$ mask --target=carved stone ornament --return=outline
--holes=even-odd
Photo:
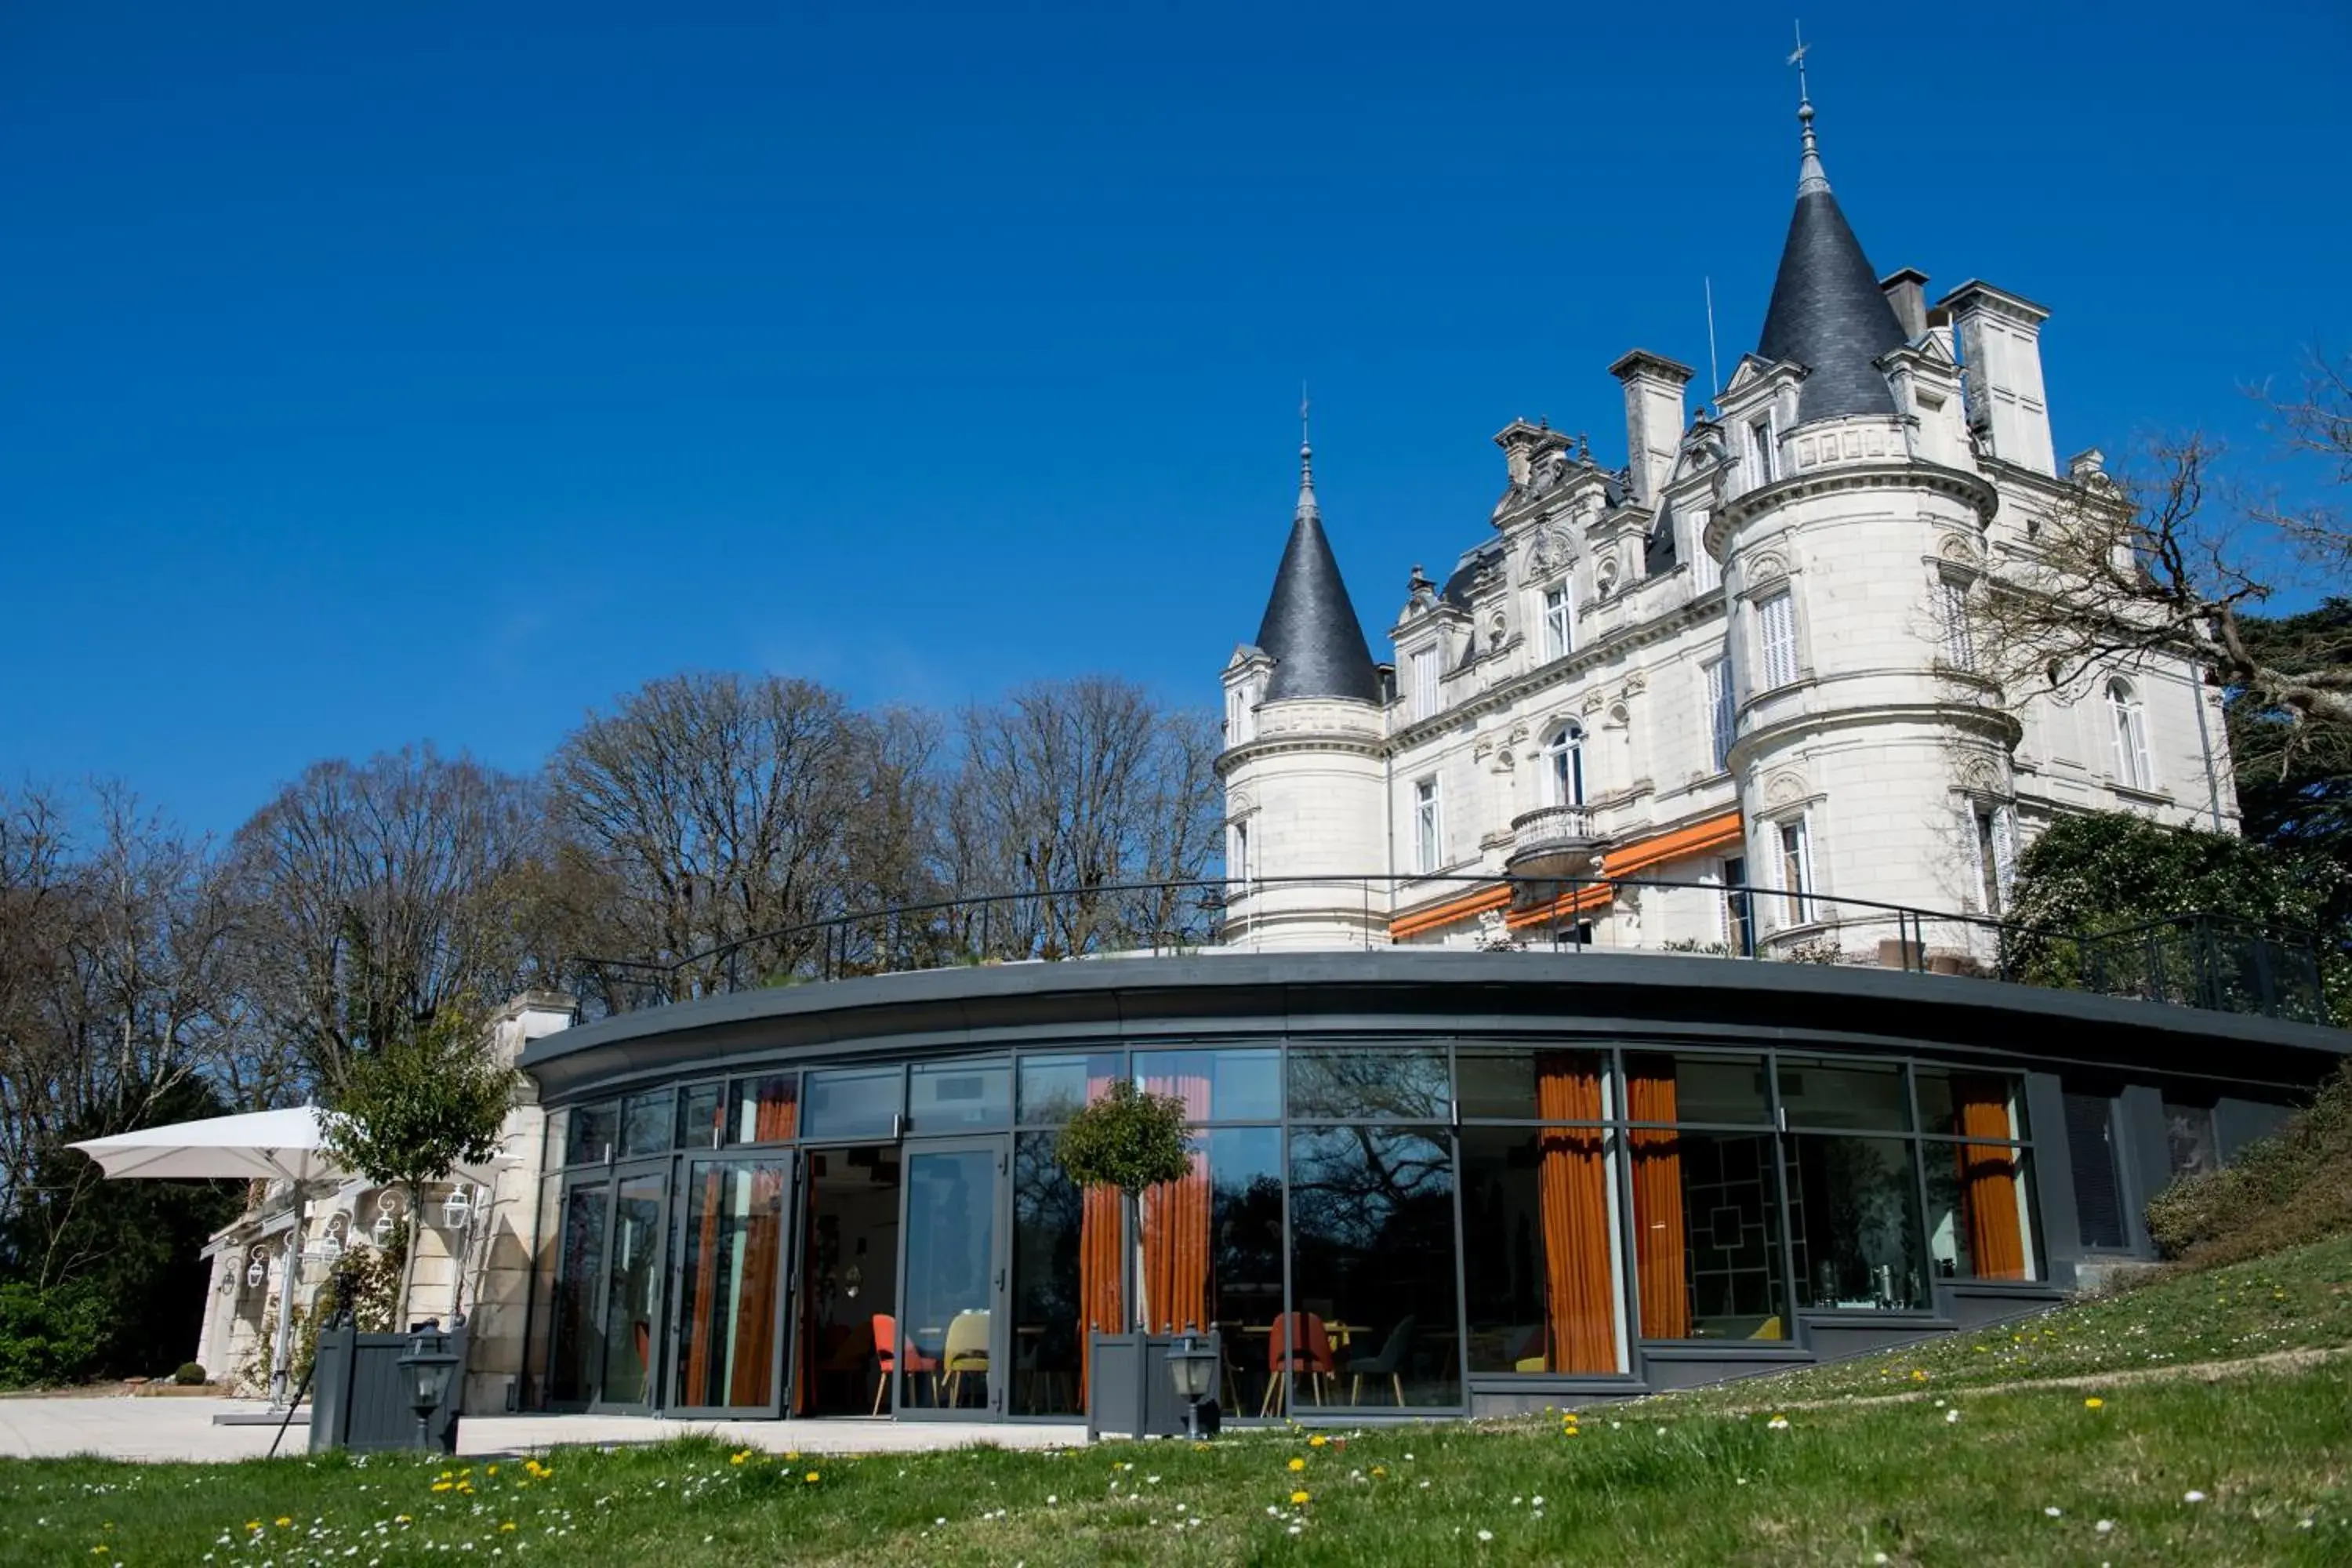
[[[1778,554],[1768,552],[1759,556],[1751,564],[1747,575],[1749,584],[1760,584],[1786,575],[1787,568],[1784,560]]]
[[[1539,576],[1563,569],[1573,558],[1572,547],[1567,535],[1558,529],[1546,529],[1538,533],[1529,551],[1528,563],[1530,575]]]
[[[1621,568],[1615,555],[1608,555],[1601,560],[1598,568],[1598,582],[1601,593],[1606,594],[1612,591],[1617,583]]]
[[[1955,533],[1944,535],[1938,546],[1938,555],[1945,562],[1974,569],[1978,564],[1979,559],[1975,548],[1964,536]]]
[[[1777,807],[1790,805],[1805,798],[1808,792],[1805,781],[1794,772],[1783,771],[1773,774],[1767,781],[1764,793],[1768,805]]]

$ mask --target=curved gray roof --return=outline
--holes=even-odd
[[[1379,679],[1366,639],[1323,527],[1311,480],[1311,450],[1302,446],[1302,481],[1294,522],[1255,643],[1276,662],[1264,699],[1344,698],[1376,704],[1381,701]]]
[[[1809,371],[1800,385],[1799,419],[1802,422],[1855,415],[1895,413],[1890,386],[1874,362],[1907,340],[1822,170],[1811,126],[1812,110],[1809,103],[1801,108],[1804,142],[1799,192],[1758,350],[1762,359],[1799,363]]]

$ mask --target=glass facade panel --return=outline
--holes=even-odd
[[[995,1246],[998,1154],[990,1149],[913,1151],[907,1155],[907,1216],[902,1331],[913,1348],[901,1370],[900,1408],[934,1405],[946,1408],[990,1409],[996,1377],[991,1315]]]
[[[1910,1126],[1908,1098],[1900,1066],[1894,1064],[1847,1064],[1780,1057],[1778,1065],[1782,1110],[1789,1128],[1851,1129],[1877,1131],[1907,1131]]]
[[[1123,1201],[1115,1191],[1084,1192],[1072,1183],[1054,1159],[1055,1133],[1040,1132],[1017,1135],[1013,1155],[1013,1377],[1010,1409],[1017,1415],[1079,1415],[1086,1410],[1089,1331],[1118,1332],[1126,1327],[1121,1312]]]
[[[1814,1309],[1918,1309],[1929,1305],[1910,1141],[1899,1139],[1799,1134],[1787,1140],[1790,1221],[1798,1303]]]
[[[917,1065],[910,1072],[908,1131],[917,1134],[998,1130],[1009,1126],[1012,1119],[1012,1077],[1009,1063],[1001,1060]]]
[[[622,1101],[620,1154],[622,1158],[665,1152],[672,1150],[676,1104],[674,1091],[664,1089],[632,1096]]]
[[[740,1144],[776,1141],[792,1137],[797,1130],[797,1073],[782,1072],[734,1079],[730,1088],[730,1105],[729,1142]]]
[[[2212,1107],[2165,1102],[2163,1110],[2167,1125],[2168,1162],[2173,1177],[2209,1173],[2220,1167]]]
[[[1293,1118],[1391,1121],[1446,1121],[1451,1113],[1448,1062],[1444,1047],[1398,1050],[1344,1045],[1323,1047],[1293,1047],[1288,1053],[1289,1113]]]
[[[1612,1373],[1621,1370],[1617,1207],[1608,1142],[1599,1130],[1471,1127],[1460,1134],[1465,1289],[1472,1373]]]
[[[1018,1110],[1023,1124],[1060,1124],[1125,1071],[1124,1053],[1110,1051],[1097,1053],[1023,1057],[1018,1065]]]
[[[572,1107],[565,1154],[566,1164],[597,1163],[606,1162],[616,1150],[619,1132],[619,1108],[615,1101]]]
[[[1922,1065],[1914,1069],[1922,1131],[1955,1137],[2020,1141],[2027,1137],[2020,1082],[2012,1074],[1960,1071],[1940,1066]]]
[[[1281,1313],[1284,1258],[1284,1196],[1282,1134],[1278,1128],[1219,1128],[1198,1136],[1205,1154],[1211,1198],[1208,1296],[1211,1313],[1221,1333],[1226,1364],[1218,1397],[1237,1414],[1255,1414],[1267,1404],[1270,1385],[1269,1359],[1273,1329]]]
[[[629,1177],[617,1184],[612,1225],[611,1260],[604,1328],[601,1402],[607,1405],[635,1405],[648,1402],[656,1305],[663,1266],[661,1230],[667,1194],[667,1176],[659,1173]],[[667,1095],[661,1097],[666,1110],[669,1102]]]
[[[570,1108],[560,1108],[548,1112],[543,1125],[542,1170],[551,1172],[568,1163],[570,1159],[570,1128],[572,1113]]]
[[[677,1127],[678,1147],[688,1150],[709,1149],[720,1145],[725,1129],[724,1086],[716,1082],[688,1087],[680,1090]]]
[[[1289,1331],[1292,1409],[1318,1404],[1401,1407],[1457,1405],[1462,1402],[1453,1159],[1447,1135],[1401,1128],[1349,1127],[1293,1130],[1290,1156],[1293,1312],[1276,1329]]]
[[[1557,1109],[1548,1111],[1538,1107],[1538,1073],[1571,1070],[1606,1082],[1608,1059],[1605,1052],[1580,1050],[1538,1050],[1528,1047],[1465,1045],[1456,1051],[1457,1094],[1465,1119],[1488,1118],[1535,1121],[1568,1121]]]
[[[1273,1048],[1230,1048],[1136,1052],[1133,1071],[1139,1085],[1156,1092],[1175,1093],[1187,1100],[1197,1121],[1274,1121],[1282,1115],[1282,1069],[1280,1050]]]
[[[898,1068],[821,1070],[808,1073],[805,1135],[814,1139],[894,1136],[901,1107],[902,1074]]]
[[[2036,1237],[2024,1152],[2017,1147],[1992,1144],[1926,1142],[1920,1145],[1926,1176],[1927,1252],[1935,1277],[2021,1281],[2039,1279]]]
[[[597,1371],[604,1360],[596,1309],[603,1285],[608,1186],[598,1183],[569,1186],[563,1194],[562,1238],[557,1261],[557,1280],[553,1297],[552,1341],[548,1387],[550,1400],[560,1405],[583,1404],[593,1395]]]
[[[680,1336],[672,1378],[674,1406],[761,1408],[774,1405],[783,1263],[783,1207],[790,1166],[778,1163],[710,1164],[693,1166],[688,1183],[678,1278]]]
[[[1626,1135],[1633,1195],[1641,1338],[1781,1341],[1790,1337],[1783,1292],[1773,1135],[1637,1130]],[[1633,1115],[1642,1116],[1641,1079],[1628,1079],[1629,1105]]]
[[[1632,1121],[1764,1126],[1773,1125],[1767,1075],[1761,1056],[1630,1053],[1624,1058],[1628,1084],[1627,1118]]]

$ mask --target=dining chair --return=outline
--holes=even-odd
[[[934,1380],[934,1395],[937,1399],[937,1375],[940,1370],[940,1361],[901,1342],[894,1316],[878,1313],[872,1315],[872,1329],[879,1372],[872,1415],[880,1415],[893,1379],[901,1370],[910,1374],[932,1373]]]
[[[1410,1355],[1417,1323],[1414,1316],[1407,1315],[1399,1321],[1378,1354],[1370,1358],[1350,1359],[1351,1377],[1350,1405],[1360,1403],[1361,1384],[1366,1375],[1389,1377],[1391,1384],[1397,1406],[1402,1408],[1402,1372]]]
[[[1288,1373],[1303,1373],[1309,1378],[1310,1390],[1318,1406],[1324,1403],[1324,1378],[1336,1378],[1336,1364],[1324,1319],[1317,1313],[1295,1311],[1277,1317],[1269,1338],[1268,1364],[1269,1383],[1260,1416],[1269,1415],[1280,1391],[1286,1390]]]
[[[952,1407],[959,1403],[963,1376],[968,1373],[979,1373],[984,1386],[989,1369],[990,1314],[986,1310],[960,1311],[950,1322],[944,1344],[943,1362],[947,1378],[946,1403]]]

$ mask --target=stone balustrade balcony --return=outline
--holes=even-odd
[[[1604,843],[1594,830],[1589,811],[1581,805],[1550,805],[1520,815],[1512,819],[1512,846],[1506,860],[1510,874],[1547,877],[1570,877],[1592,874],[1598,868]]]

